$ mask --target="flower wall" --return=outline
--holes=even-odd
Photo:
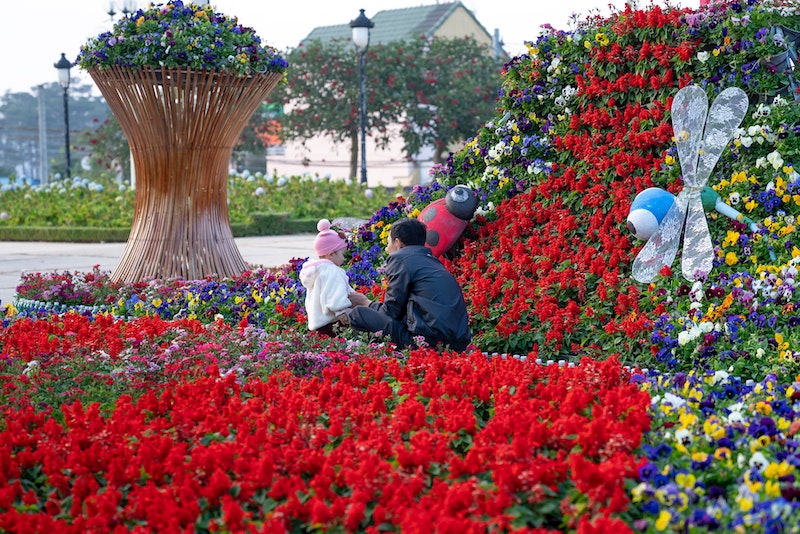
[[[255,269],[234,280],[154,280],[110,287],[105,273],[28,274],[21,284],[19,313],[10,307],[0,330],[0,530],[99,532],[135,530],[397,532],[555,532],[794,532],[800,522],[800,376],[796,284],[800,251],[795,226],[800,203],[800,176],[793,167],[800,145],[792,64],[774,57],[796,50],[791,29],[800,26],[797,2],[735,0],[693,10],[654,7],[584,20],[573,31],[548,30],[505,66],[498,114],[438,171],[438,181],[380,209],[367,224],[354,230],[348,266],[352,282],[376,298],[382,293],[380,270],[388,226],[400,217],[413,216],[455,183],[468,183],[481,195],[479,214],[444,261],[464,286],[479,349],[461,355],[420,349],[400,354],[379,339],[322,338],[306,332],[297,274],[302,258],[278,269]],[[676,193],[682,186],[670,119],[671,98],[689,82],[705,87],[710,97],[732,84],[745,89],[752,108],[708,182],[723,200],[757,224],[708,213],[716,263],[709,276],[691,283],[666,266],[650,285],[631,280],[630,264],[641,246],[625,229],[625,218],[635,193],[655,184]]]
[[[791,333],[783,331],[783,343],[776,341],[773,330],[791,320],[794,308],[794,242],[798,179],[792,163],[799,149],[793,73],[766,63],[763,58],[795,49],[789,29],[798,23],[797,2],[720,2],[698,11],[658,8],[638,11],[628,7],[606,19],[589,19],[570,32],[548,30],[529,46],[529,53],[506,64],[498,116],[450,159],[440,176],[444,184],[469,183],[480,191],[486,211],[448,263],[466,289],[475,329],[482,346],[503,352],[533,352],[548,358],[567,357],[589,350],[599,355],[618,352],[624,361],[686,369],[697,363],[694,354],[710,348],[702,361],[710,368],[727,368],[732,362],[719,362],[734,353],[763,345],[767,359],[790,359],[790,366],[776,362],[773,370],[791,374],[796,359],[786,353]],[[763,226],[757,233],[714,212],[708,215],[717,260],[711,275],[696,288],[705,299],[690,299],[678,272],[661,277],[648,287],[630,278],[630,266],[641,245],[624,227],[631,202],[639,191],[655,185],[676,193],[682,187],[670,119],[670,104],[679,87],[695,83],[706,89],[710,98],[732,84],[745,89],[752,102],[747,117],[708,182],[729,203]],[[704,321],[714,316],[713,329],[724,342],[682,344],[677,352],[672,344],[680,333]],[[751,294],[750,277],[764,296],[724,313],[731,297],[738,302],[739,290]],[[668,331],[652,337],[656,320],[663,322]],[[739,335],[730,342],[728,314]],[[780,296],[770,295],[781,284]]]

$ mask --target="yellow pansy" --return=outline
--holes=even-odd
[[[6,318],[10,318],[16,316],[18,313],[18,309],[12,304],[8,304],[0,308],[0,311],[5,310],[5,316]]]
[[[718,440],[724,437],[726,433],[724,427],[720,424],[715,416],[712,416],[703,423],[704,433],[715,440]]]
[[[684,429],[693,425],[697,422],[697,416],[692,413],[682,413],[679,417],[680,428]]]
[[[765,415],[769,415],[772,411],[772,409],[771,405],[765,402],[761,401],[760,401],[758,402],[757,402],[755,407],[757,411]]]
[[[732,230],[728,230],[726,236],[722,242],[722,246],[725,247],[731,246],[737,243],[740,237],[740,233]]]
[[[753,506],[753,501],[752,497],[748,496],[737,497],[736,501],[739,505],[741,512],[747,512],[751,510]]]
[[[770,480],[765,483],[765,492],[768,496],[773,498],[780,497],[781,495],[779,482],[774,480]]]
[[[656,530],[662,531],[666,530],[671,520],[671,513],[667,510],[662,510],[660,513],[658,518],[655,523]]]
[[[683,487],[690,489],[694,488],[696,482],[696,478],[693,474],[689,473],[680,473],[676,475],[675,480],[677,484]]]
[[[731,459],[731,450],[726,447],[718,447],[714,452],[714,458],[717,460]]]
[[[732,266],[738,264],[739,261],[737,256],[736,253],[731,251],[731,252],[726,253],[725,258],[725,262],[728,266]]]
[[[776,479],[787,476],[793,473],[794,469],[792,465],[788,463],[785,460],[779,463],[772,462],[767,466],[764,472],[764,476],[771,479]]]
[[[763,486],[763,483],[757,480],[751,480],[750,478],[749,471],[745,473],[744,481],[751,493],[755,494],[759,492]]]

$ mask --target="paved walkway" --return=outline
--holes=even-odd
[[[121,257],[125,243],[63,243],[41,242],[0,242],[0,305],[11,303],[16,293],[15,289],[19,282],[22,274],[28,272],[80,272],[91,271],[94,265],[99,265],[101,270],[113,270]],[[317,234],[298,234],[294,235],[249,237],[234,239],[244,260],[250,264],[271,267],[284,264],[293,258],[303,258],[313,255],[313,241]]]

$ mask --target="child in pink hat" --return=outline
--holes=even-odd
[[[348,276],[341,266],[344,262],[344,256],[347,245],[343,232],[332,230],[329,219],[322,219],[317,223],[318,234],[313,243],[318,259],[306,261],[300,271],[299,278],[306,290],[305,304],[308,320],[309,331],[316,331],[333,336],[333,325],[343,313],[355,305],[369,303],[369,299],[364,295],[355,291],[350,285]]]

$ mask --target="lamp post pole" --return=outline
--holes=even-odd
[[[65,123],[65,148],[66,162],[65,177],[71,178],[70,143],[69,140],[69,124],[68,101],[68,90],[70,83],[70,70],[72,65],[70,61],[66,59],[65,54],[62,52],[60,60],[53,65],[58,71],[59,83],[63,90],[64,121]]]
[[[360,9],[360,13],[358,17],[350,22],[353,41],[359,54],[360,99],[360,127],[361,133],[360,137],[361,167],[361,184],[367,186],[366,149],[366,84],[365,67],[366,53],[370,39],[370,29],[374,27],[374,23],[370,19],[365,16],[365,9]]]

